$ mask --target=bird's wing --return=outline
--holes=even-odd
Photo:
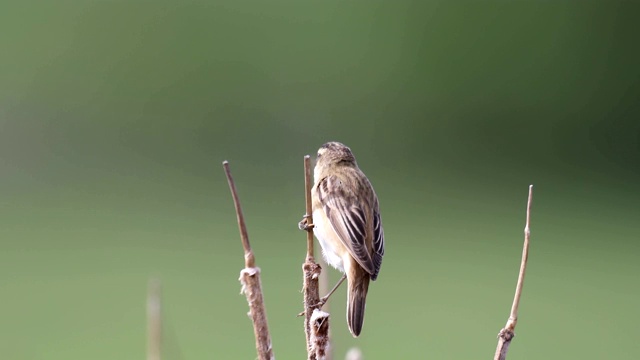
[[[384,255],[385,246],[384,239],[384,232],[381,221],[380,215],[377,204],[375,204],[373,219],[374,228],[373,241],[373,251],[374,249],[373,258],[373,272],[371,275],[371,279],[374,280],[376,279],[381,267],[382,259]]]
[[[358,262],[366,272],[372,275],[376,273],[376,266],[371,255],[372,241],[371,237],[367,247],[367,234],[374,235],[372,230],[367,231],[367,226],[371,226],[367,221],[367,215],[364,209],[360,206],[361,200],[359,201],[354,191],[350,188],[336,176],[328,176],[320,181],[317,188],[319,199],[323,207],[325,213],[338,237],[354,259]]]

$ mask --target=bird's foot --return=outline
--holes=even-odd
[[[347,278],[346,274],[344,274],[341,278],[333,288],[328,294],[320,298],[319,302],[315,305],[319,308],[321,308],[328,300],[331,296]]]
[[[325,296],[321,298],[320,298],[318,303],[313,306],[319,309],[320,309],[325,305],[329,298],[331,294],[329,294]]]
[[[311,216],[306,214],[302,216],[304,217],[303,218],[298,224],[299,230],[310,231],[314,228],[314,224],[309,224],[309,219]]]
[[[318,303],[315,304],[310,306],[313,309],[321,309],[326,303],[328,299],[331,294],[328,294],[327,296],[320,298]],[[303,311],[297,315],[298,317],[306,315],[305,314],[305,312]]]

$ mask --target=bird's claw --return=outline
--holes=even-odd
[[[298,226],[300,230],[309,231],[314,228],[314,224],[308,224],[309,215],[304,215],[302,220],[299,222]]]
[[[318,307],[316,308],[321,309],[326,303],[328,299],[327,297],[323,297],[319,299],[319,302],[313,307]]]
[[[321,309],[326,303],[328,299],[328,297],[326,296],[319,299],[319,302],[309,307],[316,309]],[[305,314],[305,312],[303,311],[297,315],[298,317],[306,315]]]

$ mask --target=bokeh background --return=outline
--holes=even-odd
[[[140,359],[145,357],[145,301],[148,279],[155,276],[163,282],[165,359],[254,359],[256,353],[246,303],[237,280],[243,261],[233,206],[220,162],[230,160],[263,280],[275,355],[280,359],[304,358],[300,288],[305,235],[296,228],[304,211],[302,158],[330,139],[349,144],[379,194],[388,249],[379,279],[371,286],[363,335],[356,340],[346,330],[344,287],[330,301],[336,354],[358,345],[368,359],[490,359],[496,346],[496,334],[507,320],[520,259],[527,187],[534,183],[531,254],[516,337],[511,347],[509,359],[630,359],[640,357],[640,259],[639,226],[640,136],[638,26],[639,3],[630,1],[270,1],[3,1],[0,5],[0,355],[4,359]]]

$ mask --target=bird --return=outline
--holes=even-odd
[[[360,169],[350,148],[340,142],[327,142],[319,148],[314,169],[314,184],[312,188],[312,207],[313,231],[322,248],[322,252],[326,262],[344,274],[342,278],[330,293],[322,299],[323,304],[346,277],[347,283],[347,322],[349,330],[353,337],[358,337],[362,330],[369,283],[377,279],[381,267],[385,246],[384,233],[380,215],[378,198],[369,180]]]

